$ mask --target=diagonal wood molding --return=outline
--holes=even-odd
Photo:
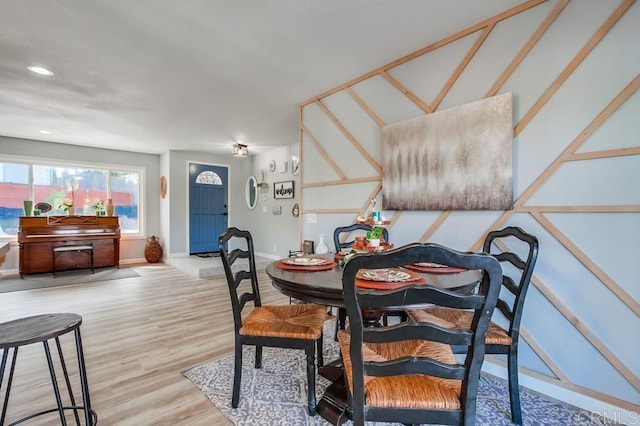
[[[363,146],[346,129],[339,119],[320,100],[342,90],[380,127],[386,125],[380,115],[353,90],[354,85],[380,75],[390,85],[427,113],[435,112],[442,101],[498,23],[543,4],[544,0],[527,2],[443,39],[318,95],[300,104],[300,151],[304,149],[302,134],[308,134],[313,145],[322,153],[321,144],[303,128],[302,110],[313,102],[320,104],[328,119],[336,125],[354,146]],[[527,203],[562,165],[570,161],[588,161],[596,159],[640,155],[640,146],[579,153],[575,152],[640,88],[640,74],[637,74],[601,111],[528,186],[515,201],[513,210],[504,211],[468,249],[478,251],[487,232],[505,226],[515,213],[529,214],[554,238],[558,241],[611,292],[636,315],[640,315],[640,304],[552,223],[544,213],[640,213],[640,205],[570,205],[560,206],[528,205]],[[430,103],[418,97],[408,84],[400,81],[389,73],[392,69],[475,33],[479,36]],[[526,128],[629,9],[636,0],[620,0],[619,4],[549,85],[514,127],[514,136],[518,135]],[[635,389],[640,390],[640,378],[621,360],[558,299],[554,296],[552,291],[536,278],[533,284],[567,320]],[[484,97],[494,96],[524,61],[539,41],[566,11],[570,0],[560,0],[497,77]],[[573,383],[537,341],[536,337],[525,331],[523,337],[532,349],[557,377],[548,381],[589,396],[637,411],[640,406]],[[362,207],[353,209],[331,208],[312,211],[319,213],[353,213],[355,217],[366,213],[370,198],[378,193],[381,187],[381,176],[367,178],[379,182],[369,196],[362,201]],[[450,216],[451,211],[442,211],[432,223],[427,224],[418,241],[428,241]],[[357,181],[340,174],[341,180],[326,182],[304,182],[302,188],[340,185]],[[403,212],[395,211],[390,228],[400,220]],[[334,162],[325,158],[329,167],[337,168]],[[362,159],[370,163],[370,158],[362,154]],[[527,372],[535,377],[535,372]]]

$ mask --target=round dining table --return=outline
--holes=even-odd
[[[283,269],[277,265],[282,261],[274,261],[267,266],[266,273],[271,278],[273,286],[283,294],[302,301],[329,306],[345,307],[342,286],[342,267],[337,265],[333,269],[323,270],[301,270]],[[472,290],[481,279],[481,273],[476,270],[472,270],[455,273],[445,273],[446,269],[438,272],[438,268],[433,268],[431,272],[423,272],[419,274],[425,278],[426,284],[441,288],[464,292]]]
[[[266,273],[271,278],[273,286],[282,293],[293,298],[306,302],[330,306],[345,307],[342,285],[342,276],[343,268],[336,263],[331,269],[319,270],[307,270],[285,267],[280,260],[270,263],[266,268]],[[323,395],[317,406],[317,413],[334,425],[340,425],[349,419],[347,394],[341,361],[337,360],[320,368],[318,373],[332,382]],[[453,273],[449,270],[434,268],[429,272],[421,272],[420,275],[425,278],[425,284],[461,292],[470,292],[476,287],[482,277],[481,272],[476,270],[464,270]],[[371,315],[371,324],[375,325],[380,318],[380,312],[368,311]]]

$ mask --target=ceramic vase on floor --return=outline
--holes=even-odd
[[[147,239],[147,241],[144,252],[145,258],[149,263],[156,263],[161,260],[163,251],[158,239],[156,236],[152,236]]]

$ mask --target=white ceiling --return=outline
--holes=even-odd
[[[235,140],[249,145],[252,153],[297,141],[298,103],[523,2],[510,0],[118,0],[0,0],[0,135],[159,154],[171,149],[227,153]],[[26,71],[30,64],[46,66],[56,74],[50,78]]]

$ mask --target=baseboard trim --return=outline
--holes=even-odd
[[[8,277],[19,276],[19,270],[17,269],[6,269],[8,270],[4,270],[0,271],[0,276],[3,277]]]
[[[141,263],[148,263],[145,258],[138,258],[136,259],[132,259],[120,260],[120,265],[140,264]]]
[[[255,252],[255,256],[260,257],[261,257],[273,260],[278,260],[282,258],[281,256],[259,252]]]

